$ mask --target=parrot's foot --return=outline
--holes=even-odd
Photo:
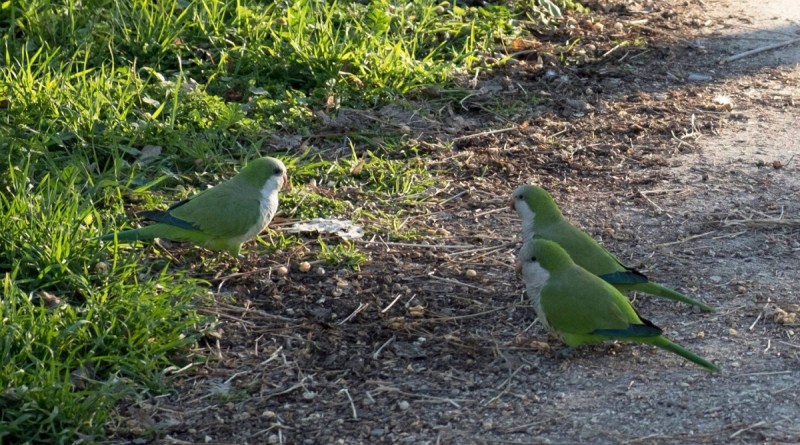
[[[567,346],[557,350],[555,354],[556,357],[561,359],[565,359],[571,356],[572,356],[575,351],[575,349],[576,348]]]

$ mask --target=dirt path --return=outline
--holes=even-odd
[[[666,1],[621,2],[620,21],[647,20],[647,29],[679,23],[696,34],[686,40],[672,40],[641,53],[613,53],[617,62],[560,71],[554,81],[532,62],[482,81],[482,85],[522,111],[509,119],[516,131],[464,139],[442,155],[432,155],[433,167],[451,172],[439,195],[445,197],[407,222],[432,236],[424,242],[367,245],[372,260],[359,272],[273,276],[265,272],[229,282],[218,296],[221,327],[207,342],[208,364],[177,380],[177,392],[120,407],[116,443],[150,442],[149,429],[157,430],[156,443],[425,444],[654,443],[800,443],[800,291],[797,286],[800,264],[800,43],[718,66],[719,59],[782,39],[800,38],[800,1],[690,1],[688,7]],[[665,329],[671,338],[720,364],[724,372],[711,376],[676,357],[654,348],[621,344],[582,349],[565,359],[553,356],[551,349],[560,346],[535,321],[513,267],[520,222],[506,208],[510,189],[524,181],[540,182],[550,189],[566,213],[632,265],[719,308],[716,314],[702,314],[677,304],[640,297],[635,302],[641,313]],[[497,118],[478,107],[455,111],[442,120],[444,128],[458,127],[457,136],[497,127]],[[253,270],[283,261],[295,264],[304,252],[287,252],[285,258],[254,259]],[[525,103],[529,90],[548,99],[542,106]]]

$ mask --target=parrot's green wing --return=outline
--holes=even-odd
[[[575,263],[596,275],[600,275],[618,272],[624,272],[628,269],[615,257],[590,236],[564,219],[560,219],[558,222],[546,225],[538,230],[536,234],[541,237],[557,242],[572,258]]]
[[[537,232],[536,236],[554,241],[561,245],[575,263],[602,279],[618,288],[622,292],[634,290],[700,307],[704,311],[714,312],[713,308],[701,302],[673,290],[652,282],[642,273],[632,268],[625,266],[619,259],[609,252],[590,236],[564,219],[560,219],[558,222],[547,225]]]
[[[160,222],[183,228],[200,231],[213,238],[230,238],[240,236],[248,232],[257,222],[260,212],[259,190],[238,181],[231,180],[171,206],[168,211],[155,213],[143,214],[147,218]]]
[[[561,332],[573,334],[591,334],[601,330],[625,330],[634,325],[645,325],[626,298],[605,282],[597,277],[578,267],[573,266],[551,277],[541,291],[540,303],[546,315],[547,323],[554,329]]]

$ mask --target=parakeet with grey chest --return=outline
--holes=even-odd
[[[519,267],[526,285],[526,291],[540,320],[547,329],[570,347],[600,343],[609,340],[620,340],[653,345],[679,355],[711,372],[720,371],[716,365],[666,338],[662,330],[649,321],[640,317],[628,299],[608,283],[575,263],[563,248],[553,241],[535,237],[526,241],[519,253]]]
[[[138,215],[154,223],[145,227],[108,234],[102,237],[103,241],[116,240],[123,243],[159,238],[195,244],[212,250],[223,250],[235,257],[239,255],[241,245],[265,229],[278,210],[278,191],[290,188],[286,166],[279,160],[269,156],[250,161],[235,177],[174,204],[164,211],[156,210],[140,212]]]

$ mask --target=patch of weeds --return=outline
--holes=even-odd
[[[415,228],[405,225],[408,222],[407,213],[403,211],[398,212],[395,208],[388,211],[378,208],[367,210],[363,209],[358,212],[358,217],[368,220],[370,223],[365,228],[365,235],[374,234],[383,237],[387,237],[387,240],[396,241],[417,241],[424,238],[426,235]]]
[[[272,253],[286,250],[294,246],[302,245],[303,243],[299,237],[285,232],[268,229],[266,236],[263,235],[256,238],[260,248],[258,250],[259,253],[271,254]],[[247,252],[245,249],[245,255]]]
[[[589,12],[588,8],[577,1],[573,0],[524,0],[517,3],[516,7],[520,9],[532,21],[546,25],[551,23],[555,19],[562,17],[562,12],[570,10],[582,13]]]
[[[407,159],[387,159],[376,155],[368,150],[363,156],[358,156],[353,148],[350,158],[344,158],[335,163],[325,173],[323,180],[335,183],[338,186],[358,186],[384,195],[407,198],[413,195],[421,194],[434,184],[432,173],[426,169],[423,159],[418,157]]]
[[[138,255],[100,248],[99,237],[102,218],[93,204],[99,189],[79,163],[51,164],[26,160],[20,165],[8,164],[0,182],[0,274],[4,294],[0,302],[0,388],[5,388],[0,395],[0,443],[71,443],[82,435],[100,435],[111,407],[121,397],[142,391],[146,388],[162,390],[168,369],[179,360],[194,343],[204,319],[194,309],[196,295],[205,295],[201,281],[190,279],[180,272],[148,268]]]
[[[368,256],[359,250],[355,243],[344,240],[337,244],[329,245],[320,238],[318,241],[320,246],[320,250],[316,258],[323,261],[327,264],[334,268],[347,267],[353,270],[360,270],[360,266],[368,260]]]
[[[525,101],[519,100],[515,100],[508,98],[491,98],[486,103],[481,105],[486,111],[502,119],[512,120],[526,114],[530,109],[544,102],[543,98],[531,95]]]
[[[284,214],[289,217],[302,220],[317,218],[327,218],[342,215],[352,209],[352,205],[348,202],[322,195],[312,191],[306,190],[300,193],[288,195],[282,199],[282,206],[285,210]]]

